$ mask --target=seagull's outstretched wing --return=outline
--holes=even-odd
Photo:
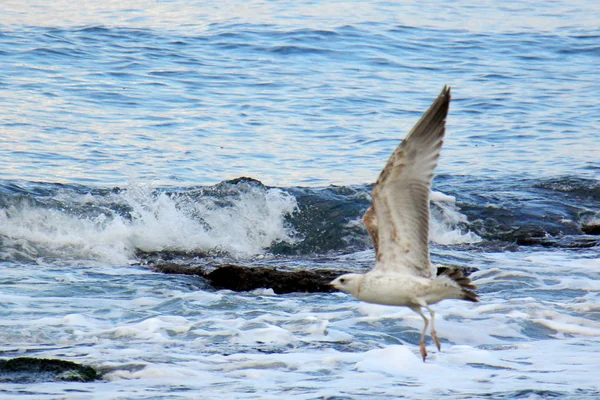
[[[435,277],[435,270],[430,262],[428,245],[429,235],[429,200],[431,183],[440,153],[445,131],[445,123],[450,101],[450,88],[445,86],[441,93],[429,109],[421,118],[402,143],[396,148],[379,176],[372,193],[372,205],[363,216],[363,220],[373,240],[377,259],[374,271],[406,273],[426,277]]]

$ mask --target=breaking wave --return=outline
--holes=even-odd
[[[175,191],[160,190],[133,183],[128,188],[109,191],[87,190],[79,187],[49,186],[43,195],[34,196],[36,189],[26,195],[4,195],[0,212],[0,257],[4,259],[20,259],[34,261],[38,258],[79,259],[93,259],[115,263],[126,263],[132,259],[136,251],[150,252],[171,251],[191,252],[205,254],[224,252],[234,256],[249,256],[262,253],[269,245],[282,241],[294,243],[294,230],[285,219],[298,208],[294,197],[279,189],[266,188],[258,183],[239,181],[234,183],[226,182],[214,187]]]
[[[124,188],[101,189],[70,185],[11,182],[0,186],[0,259],[33,262],[44,259],[61,260],[97,260],[114,264],[132,262],[140,253],[182,252],[197,256],[255,257],[269,254],[283,256],[357,252],[373,247],[360,219],[370,204],[371,185],[315,188],[271,188],[252,178],[240,178],[211,186],[173,189],[157,188],[135,182]],[[432,192],[430,237],[435,244],[443,246],[465,245],[510,247],[516,245],[533,245],[565,247],[590,247],[598,245],[598,237],[590,235],[598,224],[598,210],[593,207],[600,199],[600,189],[596,182],[564,178],[549,181],[489,184],[441,176],[438,190]]]

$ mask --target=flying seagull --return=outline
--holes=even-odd
[[[392,154],[377,180],[372,193],[372,204],[362,219],[373,241],[376,255],[376,263],[372,270],[364,274],[353,273],[340,276],[329,283],[337,289],[351,294],[358,299],[370,303],[408,307],[423,318],[424,326],[420,340],[420,352],[424,362],[426,358],[425,336],[429,321],[421,308],[427,308],[431,318],[431,335],[438,349],[442,349],[434,324],[435,312],[430,306],[445,299],[457,299],[474,302],[478,302],[478,295],[474,292],[476,288],[460,269],[450,267],[437,277],[437,269],[430,261],[429,246],[429,213],[430,189],[445,134],[445,124],[450,102],[450,88],[446,86],[438,97]]]

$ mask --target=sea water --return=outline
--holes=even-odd
[[[408,4],[381,1],[241,2],[159,1],[21,2],[8,0],[0,8],[0,349],[3,359],[24,356],[65,359],[94,366],[104,377],[92,383],[1,384],[0,398],[242,399],[537,398],[592,399],[600,396],[596,375],[600,367],[600,261],[597,236],[586,235],[583,229],[600,225],[600,84],[597,76],[600,52],[597,2],[431,2]],[[417,351],[422,319],[407,309],[364,304],[345,294],[276,294],[269,288],[240,293],[214,289],[198,277],[156,274],[147,255],[169,255],[171,262],[210,269],[228,263],[301,269],[324,268],[365,271],[373,265],[373,247],[360,219],[369,204],[372,185],[390,154],[446,83],[453,88],[447,135],[432,192],[431,250],[433,263],[478,268],[472,277],[479,288],[481,303],[446,301],[435,306],[442,352],[428,340],[429,357],[424,364]]]

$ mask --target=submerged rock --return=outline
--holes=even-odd
[[[200,267],[194,267],[180,264],[176,263],[166,262],[159,262],[151,265],[155,271],[167,274],[188,275],[193,275],[202,277],[206,277],[207,274],[204,268]]]
[[[352,271],[322,269],[308,270],[286,270],[269,267],[230,265],[221,266],[208,273],[201,267],[187,267],[183,265],[172,263],[158,263],[152,266],[157,271],[169,274],[179,274],[200,276],[207,280],[212,287],[219,289],[228,289],[236,291],[248,291],[261,288],[271,288],[275,293],[280,294],[296,292],[333,292],[337,290],[330,286],[329,282],[341,275]],[[475,268],[462,268],[463,272],[467,276],[478,270]],[[438,274],[442,274],[447,267],[438,267]]]
[[[516,244],[530,246],[538,246],[554,248],[572,249],[591,248],[600,246],[600,238],[594,236],[576,235],[563,235],[565,236],[549,237],[532,237],[521,240]]]
[[[11,359],[0,359],[0,382],[9,383],[31,383],[42,382],[65,381],[88,382],[101,378],[94,368],[69,361],[54,359],[42,359],[26,357],[20,357]]]

